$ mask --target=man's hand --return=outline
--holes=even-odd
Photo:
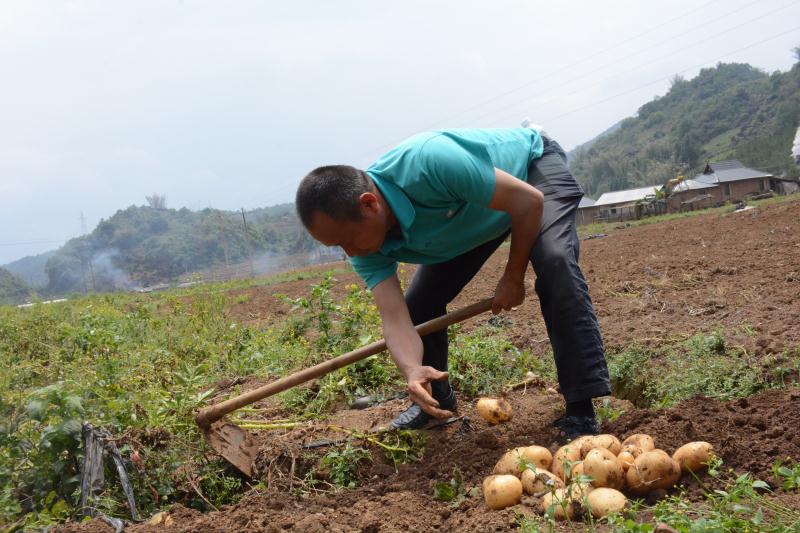
[[[439,403],[432,397],[430,381],[446,380],[448,377],[448,373],[437,370],[429,366],[417,366],[408,370],[407,377],[408,391],[410,399],[420,407],[423,411],[432,416],[439,419],[445,419],[454,415],[451,411],[444,410],[439,408]]]
[[[506,273],[501,278],[496,288],[492,308],[493,314],[497,314],[503,310],[509,310],[523,303],[525,296],[525,291],[524,278],[516,279]]]

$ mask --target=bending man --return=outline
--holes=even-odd
[[[319,167],[303,178],[296,195],[297,212],[313,238],[328,246],[340,246],[371,291],[382,319],[384,336],[394,361],[407,380],[411,406],[390,423],[392,427],[407,429],[423,428],[434,418],[448,417],[456,408],[455,394],[447,380],[448,339],[446,330],[420,337],[412,326],[445,314],[447,304],[453,300],[510,233],[511,243],[507,264],[494,292],[493,313],[522,304],[525,296],[524,276],[530,261],[536,274],[536,288],[555,359],[561,391],[566,400],[566,415],[553,422],[568,439],[598,431],[591,399],[611,393],[601,336],[584,277],[578,265],[579,242],[575,228],[575,215],[583,191],[567,168],[565,154],[557,143],[530,128],[504,129],[443,130],[415,135],[381,157],[365,171],[343,165]],[[420,265],[404,296],[396,273],[398,261]]]

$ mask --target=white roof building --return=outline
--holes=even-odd
[[[655,195],[657,190],[661,189],[660,185],[646,187],[608,192],[602,194],[597,200],[594,205],[595,207],[604,205],[621,204],[625,204],[641,200],[650,195]]]

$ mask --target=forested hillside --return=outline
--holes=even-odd
[[[0,268],[0,304],[15,304],[22,303],[28,296],[31,290],[25,283],[25,282],[4,268]]]
[[[596,197],[603,192],[660,183],[682,171],[687,176],[700,172],[708,160],[739,159],[744,165],[767,170],[776,175],[796,176],[800,170],[794,165],[790,156],[793,135],[800,121],[800,63],[796,63],[790,71],[767,74],[747,64],[719,64],[714,68],[703,69],[693,80],[674,78],[669,93],[642,106],[636,116],[624,120],[616,130],[602,135],[571,152],[571,168],[589,196]]]
[[[49,258],[44,267],[48,282],[43,292],[50,295],[87,290],[106,291],[174,280],[182,274],[198,271],[213,265],[242,262],[248,259],[248,252],[254,256],[265,254],[290,254],[310,250],[317,246],[302,228],[295,214],[292,203],[245,212],[247,230],[241,213],[211,209],[199,211],[133,206],[119,211],[107,220],[102,220],[90,234],[69,241]]]

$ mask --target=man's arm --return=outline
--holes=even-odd
[[[522,303],[525,296],[524,277],[532,248],[540,231],[544,200],[543,194],[537,189],[525,182],[499,169],[495,169],[496,185],[494,194],[488,207],[508,213],[512,222],[510,251],[507,265],[496,289],[492,310],[496,314],[503,310],[507,310]]]
[[[421,339],[412,323],[396,273],[373,288],[373,295],[382,320],[384,337],[393,360],[407,380],[409,397],[427,413],[437,418],[446,418],[452,416],[451,412],[440,409],[437,401],[432,397],[430,382],[447,379],[447,374],[428,366],[422,366],[423,348]]]

